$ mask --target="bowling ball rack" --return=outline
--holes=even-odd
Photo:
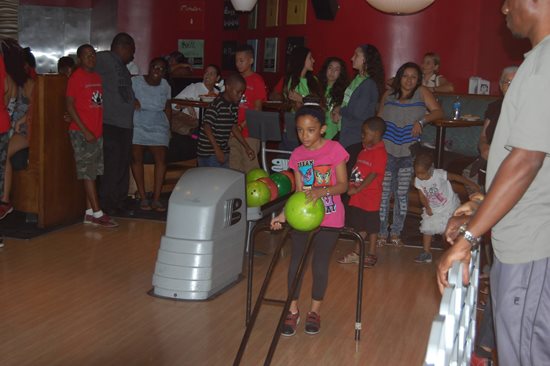
[[[360,252],[360,258],[358,266],[355,324],[355,333],[354,338],[356,342],[360,341],[360,335],[362,327],[361,318],[361,312],[362,306],[365,247],[363,238],[352,229],[346,228],[342,229],[322,227],[309,233],[306,249],[299,263],[296,275],[291,285],[291,289],[285,300],[271,299],[265,297],[266,292],[283,247],[288,237],[291,229],[288,225],[284,225],[283,234],[276,248],[259,292],[253,310],[252,306],[252,287],[253,277],[255,237],[257,233],[263,230],[269,230],[270,223],[255,224],[262,218],[281,210],[290,195],[286,195],[261,207],[248,208],[247,213],[248,226],[246,247],[248,252],[248,267],[245,323],[246,329],[233,364],[235,366],[240,364],[261,307],[264,302],[279,304],[284,304],[280,317],[274,332],[268,353],[263,365],[270,365],[280,338],[282,328],[292,300],[291,294],[295,293],[299,281],[305,269],[308,257],[311,251],[313,239],[320,231],[330,231],[337,232],[340,237],[350,238],[359,242]]]

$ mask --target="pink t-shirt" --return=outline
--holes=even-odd
[[[302,181],[302,185],[304,189],[319,187],[331,186],[337,183],[336,172],[336,166],[341,163],[346,163],[350,155],[346,151],[338,142],[326,139],[324,144],[320,149],[314,150],[309,150],[301,145],[292,152],[289,162],[289,167],[300,174]],[[344,226],[345,218],[345,212],[340,195],[331,195],[322,197],[325,208],[325,216],[320,226],[339,228]]]

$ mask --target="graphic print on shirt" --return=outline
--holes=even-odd
[[[246,93],[243,93],[240,101],[240,105],[246,105],[247,103]]]
[[[356,166],[352,169],[349,181],[351,185],[358,186],[363,182],[363,177],[359,168],[359,167]]]
[[[98,92],[97,90],[92,92],[92,104],[96,106],[101,106],[103,101],[102,100],[102,95],[99,90]]]
[[[316,187],[322,187],[329,186],[330,184],[330,166],[326,165],[322,166],[315,166],[314,169],[314,174],[315,178],[314,185]]]
[[[313,186],[314,182],[313,161],[314,160],[305,160],[307,161],[302,161],[298,163],[298,167],[301,175],[302,175],[302,180],[303,188],[305,189],[309,189]]]
[[[303,188],[308,189],[329,186],[331,181],[331,167],[328,165],[315,166],[313,160],[298,161],[298,168],[302,177]],[[322,196],[321,199],[325,207],[325,214],[330,214],[336,211],[336,205],[332,195],[327,196]]]
[[[435,183],[434,183],[429,187],[422,187],[423,192],[428,200],[429,203],[431,207],[438,207],[443,206],[447,203],[447,198],[441,193],[439,189]]]

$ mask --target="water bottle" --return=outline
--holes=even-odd
[[[457,96],[452,106],[452,111],[453,109],[452,115],[452,119],[455,120],[456,120],[460,119],[461,115],[461,102],[459,96]]]

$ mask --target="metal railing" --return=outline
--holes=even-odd
[[[443,294],[438,315],[436,315],[432,325],[424,363],[425,366],[439,366],[448,365],[465,366],[469,365],[474,344],[476,327],[476,311],[478,292],[480,255],[479,249],[473,252],[469,266],[470,284],[464,285],[462,280],[463,276],[464,265],[458,261],[454,262],[448,276],[450,286],[446,288]]]

